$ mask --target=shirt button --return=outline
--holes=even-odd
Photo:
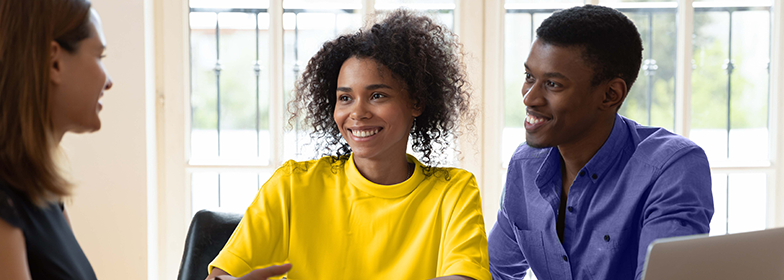
[[[584,176],[585,175],[585,171],[580,171],[579,174],[579,176]]]
[[[605,235],[604,238],[605,241],[608,242],[610,241],[610,236],[609,235]]]
[[[597,179],[598,178],[597,174],[593,174],[592,177],[593,179]]]
[[[562,257],[564,261],[568,261],[568,259],[566,255],[563,255]]]
[[[570,212],[570,213],[574,211],[574,208],[570,206],[568,207],[567,208],[568,212]]]

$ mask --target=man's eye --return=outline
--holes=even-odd
[[[375,93],[370,97],[373,99],[378,99],[384,97],[384,95],[379,93]]]
[[[555,83],[551,81],[547,81],[546,84],[546,86],[551,87],[558,87],[558,84]]]

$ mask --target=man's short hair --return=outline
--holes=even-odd
[[[642,41],[635,24],[619,11],[607,7],[591,5],[586,5],[556,12],[544,21],[536,31],[538,39],[546,43],[561,47],[577,47],[582,48],[582,56],[588,66],[594,70],[591,85],[595,86],[602,82],[619,77],[625,81],[628,91],[636,79],[642,62]]]

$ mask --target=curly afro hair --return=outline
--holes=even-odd
[[[460,123],[464,121],[469,132],[474,130],[472,121],[475,115],[470,106],[470,86],[467,80],[461,45],[456,41],[457,36],[448,29],[427,16],[409,10],[399,9],[391,12],[381,21],[352,34],[343,35],[325,43],[309,62],[295,88],[295,98],[289,103],[290,125],[300,119],[313,128],[310,133],[320,156],[328,155],[345,162],[352,150],[343,138],[333,117],[337,98],[336,93],[338,75],[344,62],[351,57],[370,58],[389,69],[393,77],[403,82],[414,106],[423,109],[422,115],[416,117],[410,133],[413,151],[423,154],[420,159],[427,166],[434,167],[445,163],[445,150],[457,135]]]
[[[619,77],[625,81],[628,91],[636,79],[642,62],[642,53],[643,49],[641,37],[634,23],[619,11],[607,7],[591,5],[585,5],[564,10],[557,12],[542,22],[541,26],[536,31],[537,37],[544,42],[552,45],[566,47],[576,46],[583,48],[583,59],[594,69],[594,75],[592,79],[592,86]]]

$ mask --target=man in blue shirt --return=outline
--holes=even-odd
[[[642,45],[639,33],[633,23],[621,13],[611,8],[587,5],[557,12],[541,24],[525,65],[525,81],[522,91],[527,113],[525,124],[527,142],[519,147],[510,161],[505,189],[497,221],[489,236],[490,269],[495,279],[521,279],[529,267],[539,279],[640,279],[648,245],[657,238],[708,233],[713,207],[709,165],[704,151],[688,139],[661,128],[645,127],[616,114],[637,76],[642,58]]]

